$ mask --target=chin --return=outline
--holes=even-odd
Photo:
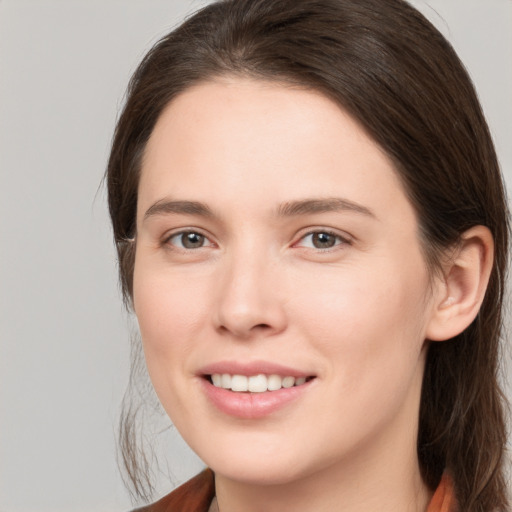
[[[289,483],[301,479],[304,475],[300,469],[284,461],[274,460],[275,461],[260,460],[255,463],[247,460],[229,458],[217,464],[213,463],[210,467],[216,474],[221,475],[225,478],[242,483],[259,486],[266,486],[270,485],[274,486],[285,485]]]
[[[226,439],[211,437],[205,444],[193,447],[200,457],[216,474],[233,481],[252,485],[271,486],[285,485],[302,479],[329,467],[333,464],[332,453],[319,449],[319,453],[309,450],[303,439],[294,439],[289,435],[282,435],[245,432],[246,436],[233,434]]]

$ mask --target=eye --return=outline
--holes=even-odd
[[[166,242],[171,245],[180,249],[184,249],[188,250],[195,249],[199,249],[205,247],[211,246],[213,245],[207,237],[200,233],[193,231],[186,231],[177,233],[168,238]]]
[[[316,231],[307,234],[301,238],[297,244],[297,246],[315,249],[329,249],[334,247],[343,243],[347,243],[349,241],[339,235],[328,231]]]

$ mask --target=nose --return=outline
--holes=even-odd
[[[287,318],[285,308],[285,300],[279,280],[279,271],[276,264],[266,262],[264,257],[253,255],[233,257],[226,263],[217,285],[216,304],[214,308],[214,325],[219,332],[243,339],[259,336],[269,336],[277,334],[285,330],[287,325]]]

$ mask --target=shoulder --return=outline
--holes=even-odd
[[[177,488],[169,494],[165,496],[155,503],[137,509],[132,512],[208,512],[212,500],[215,494],[214,479],[213,473],[210,469],[206,469],[193,478]]]

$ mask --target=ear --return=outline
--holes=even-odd
[[[463,233],[460,243],[442,266],[443,274],[438,283],[434,295],[434,309],[426,331],[426,338],[433,341],[440,341],[447,340],[459,334],[470,325],[477,315],[484,297],[492,268],[494,251],[493,237],[488,228],[478,225]]]

